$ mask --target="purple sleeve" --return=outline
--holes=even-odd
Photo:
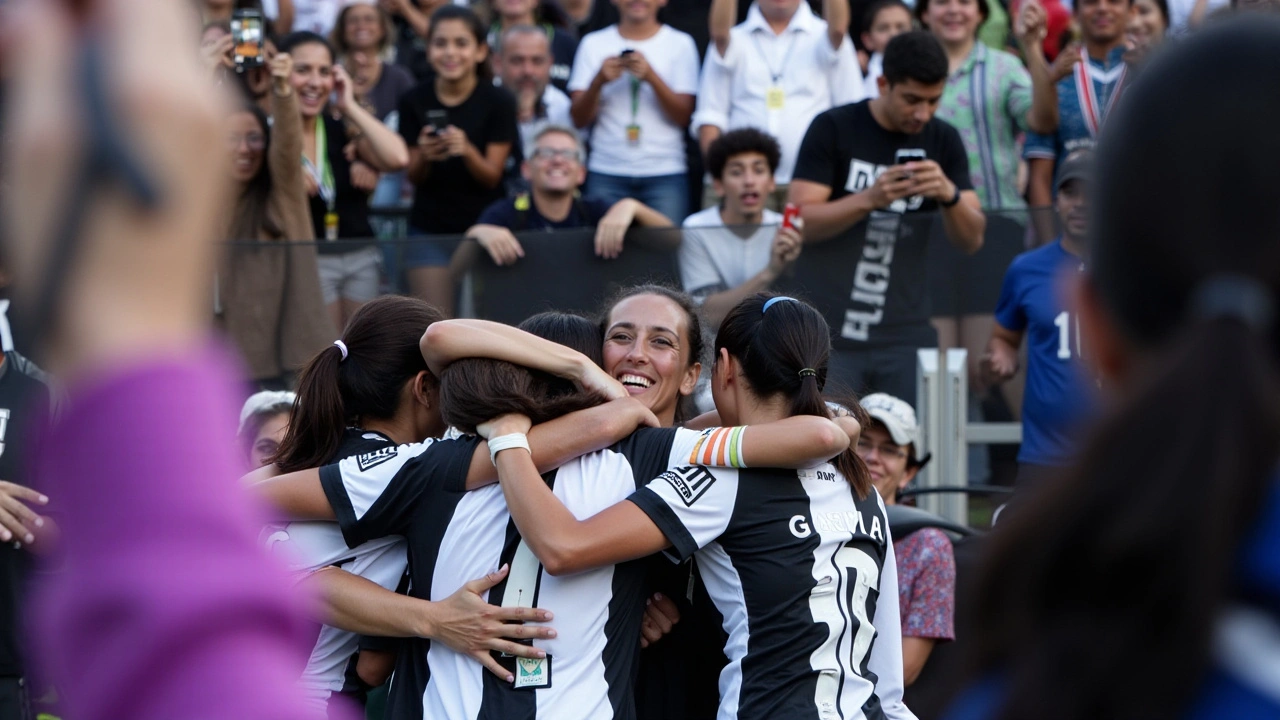
[[[159,360],[104,377],[72,394],[61,418],[42,441],[36,462],[52,502],[61,506],[61,539],[56,567],[42,578],[31,599],[38,658],[65,700],[66,716],[86,720],[146,720],[194,716],[232,720],[290,720],[314,717],[296,684],[316,634],[303,618],[300,598],[293,597],[283,569],[270,561],[257,541],[263,515],[237,481],[243,466],[232,434],[237,420],[235,365],[220,347],[202,356]]]
[[[954,640],[954,614],[955,566],[953,549],[947,536],[936,529],[926,528],[910,535],[895,545],[900,576],[911,577],[910,584],[900,589],[902,636],[907,637],[932,638],[942,640]],[[903,573],[903,566],[910,569]]]

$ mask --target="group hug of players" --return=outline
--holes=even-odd
[[[254,474],[255,488],[290,522],[267,529],[266,542],[324,595],[327,618],[301,681],[317,705],[327,706],[361,685],[380,682],[393,667],[386,714],[390,718],[633,718],[648,708],[688,706],[697,696],[718,698],[720,718],[905,718],[896,567],[884,506],[850,445],[860,429],[856,419],[823,397],[831,335],[820,313],[803,301],[762,293],[743,300],[725,317],[711,348],[704,349],[697,309],[687,297],[660,286],[627,289],[605,307],[599,322],[564,313],[542,313],[515,327],[477,320],[445,320],[424,301],[395,296],[376,299],[355,314],[338,342],[315,357],[303,372],[286,436],[273,462]],[[678,638],[641,634],[647,604],[655,592],[709,598],[721,627],[685,621]],[[681,410],[698,381],[706,354],[715,412],[686,419]],[[729,661],[717,680],[689,661],[710,644]],[[685,643],[676,653],[655,654],[662,642]],[[368,635],[404,638],[393,644]]]

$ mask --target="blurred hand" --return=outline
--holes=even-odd
[[[444,142],[448,157],[462,157],[466,152],[469,142],[465,132],[461,129],[451,125],[440,131],[440,139]]]
[[[1042,44],[1047,35],[1047,13],[1037,0],[1024,0],[1017,17],[1015,24],[1015,33],[1025,53],[1032,48],[1043,48]]]
[[[0,542],[8,542],[15,539],[30,546],[35,540],[34,531],[44,526],[45,520],[30,508],[27,504],[45,505],[49,502],[47,497],[29,488],[5,481],[0,481]]]
[[[519,122],[527,122],[533,120],[539,99],[538,93],[533,88],[525,88],[516,93],[517,105],[517,117]]]
[[[1017,353],[1006,348],[997,345],[982,356],[980,363],[980,370],[984,381],[991,385],[1000,384],[1012,378],[1017,372],[1019,363]]]
[[[674,602],[660,593],[655,593],[646,603],[645,613],[642,622],[641,648],[646,648],[671,632],[675,624],[680,621],[681,615],[678,608]]]
[[[86,214],[76,255],[64,279],[59,312],[47,329],[52,371],[70,385],[78,373],[94,373],[161,354],[185,353],[205,343],[209,316],[207,282],[214,272],[217,234],[230,207],[229,155],[223,141],[223,121],[233,106],[221,89],[209,87],[206,70],[190,47],[190,7],[185,3],[115,0],[93,5],[93,35],[101,44],[105,86],[121,137],[160,194],[158,207],[143,207],[120,181],[95,185],[84,196],[69,195],[86,150],[85,132],[90,127],[76,55],[84,36],[65,3],[38,1],[16,2],[7,15],[4,66],[11,73],[5,123],[11,142],[5,144],[6,202],[6,268],[15,279],[15,302],[32,301],[47,273],[51,242],[73,202],[83,206]]]
[[[639,51],[634,51],[620,58],[624,69],[641,81],[649,81],[652,73],[652,68],[643,54]]]
[[[443,137],[435,134],[433,126],[428,125],[420,131],[417,144],[422,151],[425,159],[432,162],[440,162],[446,160],[450,157],[448,146]]]
[[[527,434],[532,425],[530,419],[526,416],[514,413],[500,416],[482,424],[477,427],[477,434],[487,440],[509,434]]]
[[[775,234],[772,245],[769,267],[773,273],[780,274],[799,257],[802,247],[802,235],[803,223],[800,218],[795,218],[795,228],[784,228],[780,226]]]
[[[232,54],[234,47],[233,38],[229,35],[225,35],[218,38],[202,42],[200,51],[202,61],[207,71],[211,74],[221,69],[229,69],[234,68],[234,60]]]
[[[615,56],[606,59],[597,74],[597,79],[602,84],[614,81],[621,77],[624,67],[622,59]]]
[[[935,161],[929,160],[910,162],[905,166],[912,175],[909,196],[919,195],[940,202],[950,201],[955,195],[956,186],[947,178],[941,168]]]
[[[614,259],[618,257],[622,250],[626,233],[633,223],[638,207],[638,201],[627,198],[619,201],[612,206],[598,224],[595,239],[595,255],[607,259]]]
[[[1051,81],[1055,83],[1071,75],[1076,64],[1080,62],[1082,57],[1082,46],[1077,42],[1073,42],[1061,51],[1050,68]]]
[[[267,62],[275,92],[284,95],[289,93],[292,87],[291,80],[293,69],[293,62],[291,56],[287,53],[275,53]]]
[[[897,165],[886,168],[876,179],[869,191],[872,203],[876,208],[883,209],[888,208],[893,202],[914,194],[912,189],[915,182],[914,178],[910,176],[912,162],[905,165]]]
[[[380,178],[380,173],[365,163],[357,160],[350,165],[350,180],[352,185],[357,189],[362,191],[371,193],[375,190]]]
[[[356,104],[354,94],[354,84],[346,70],[339,65],[333,65],[333,85],[336,96],[336,101],[333,107],[343,114]]]
[[[508,228],[491,225],[475,225],[468,232],[468,237],[476,240],[489,254],[495,264],[501,266],[514,264],[518,259],[524,257],[524,251],[518,240]]]

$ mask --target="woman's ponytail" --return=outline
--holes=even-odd
[[[335,344],[321,351],[305,366],[300,375],[297,390],[298,398],[293,407],[287,432],[273,461],[286,473],[319,466],[329,462],[339,448],[348,419],[343,398],[341,378],[344,351]]]

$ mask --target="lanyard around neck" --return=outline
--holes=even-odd
[[[336,199],[334,175],[327,154],[327,130],[322,116],[316,116],[315,145],[316,162],[314,164],[304,153],[302,160],[304,167],[316,183],[321,197],[330,211],[334,208]]]

